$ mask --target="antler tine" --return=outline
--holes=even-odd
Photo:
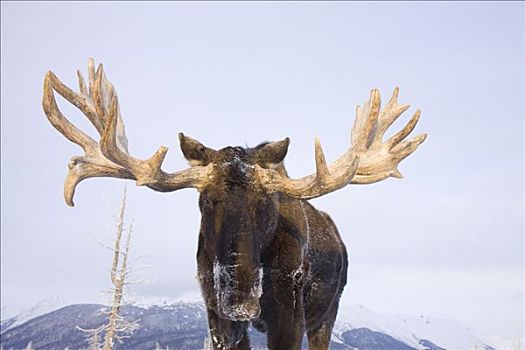
[[[88,60],[88,71],[89,91],[89,95],[92,96],[93,96],[95,88],[95,75],[94,60],[91,56]]]
[[[352,149],[356,151],[361,152],[368,147],[373,140],[373,136],[377,129],[378,125],[378,120],[381,103],[381,97],[378,89],[371,89],[369,100],[365,103],[363,107],[357,106],[356,111],[356,117],[352,129],[351,139],[352,141]]]
[[[330,174],[322,147],[320,141],[319,137],[315,137],[315,151],[316,173],[316,182],[321,183],[325,182],[327,178],[328,178]]]
[[[102,64],[99,65],[95,73],[94,89],[91,97],[94,103],[94,106],[101,124],[105,125],[107,121],[107,108],[104,99],[104,91],[105,85],[104,87],[102,82],[104,73]],[[110,89],[114,88],[111,85]]]
[[[400,161],[404,159],[411,154],[416,150],[418,146],[426,140],[427,134],[425,133],[419,135],[408,141],[403,141],[405,142],[400,143],[393,148],[392,151],[395,154],[397,154],[397,159]]]
[[[82,180],[93,177],[110,177],[137,180],[137,185],[145,185],[157,191],[166,192],[188,187],[199,187],[205,185],[213,166],[193,167],[174,173],[165,173],[160,168],[167,151],[167,147],[162,147],[149,159],[144,161],[133,157],[129,155],[123,120],[120,113],[117,94],[112,84],[106,77],[103,66],[99,65],[95,72],[94,61],[91,57],[88,62],[88,87],[81,73],[77,71],[80,94],[75,92],[65,85],[51,72],[47,73],[44,81],[43,108],[46,115],[53,126],[69,140],[79,145],[84,149],[85,156],[73,156],[68,164],[69,169],[64,186],[64,195],[66,203],[70,206],[74,205],[73,198],[77,184]],[[56,102],[53,89],[59,94],[85,114],[101,136],[100,144],[75,126],[61,113]]]
[[[338,164],[334,163],[328,167],[319,138],[315,138],[315,151],[316,173],[296,180],[289,178],[284,171],[279,172],[275,170],[263,168],[257,165],[255,167],[257,176],[265,188],[271,192],[282,192],[296,198],[308,199],[318,197],[341,188],[347,185],[355,175],[358,168],[359,159],[358,153],[350,148],[339,160]]]
[[[105,126],[108,122],[110,110],[112,108],[113,98],[117,98],[117,107],[118,107],[118,96],[112,83],[107,78],[102,64],[99,64],[97,70],[94,74],[95,81],[93,85],[93,99],[97,113],[100,117],[100,124]],[[126,153],[128,153],[128,141],[125,132],[124,123],[119,108],[117,108],[116,122],[116,138],[118,147],[122,149]],[[105,131],[103,127],[100,133],[101,137]],[[94,70],[92,63],[91,70]]]
[[[410,107],[409,105],[399,105],[397,100],[400,88],[396,87],[390,100],[383,111],[379,114],[377,128],[373,134],[373,140],[361,154],[361,161],[356,175],[352,181],[355,184],[367,184],[380,181],[390,177],[401,178],[403,177],[397,168],[399,162],[415,151],[420,144],[426,139],[426,134],[419,135],[409,141],[401,142],[412,132],[420,118],[421,111],[418,109],[408,123],[398,132],[385,142],[382,140],[386,131],[397,119],[400,115]]]
[[[384,109],[379,116],[378,127],[374,137],[374,142],[381,142],[382,138],[387,130],[403,112],[407,110],[411,105],[398,105],[397,98],[398,100],[399,89],[400,88],[396,87],[391,98]]]
[[[392,150],[393,147],[397,145],[409,135],[413,130],[417,124],[419,120],[421,114],[421,110],[418,109],[414,114],[408,123],[404,126],[402,130],[401,130],[390,138],[386,142],[388,150]]]
[[[57,105],[53,90],[55,90],[67,100],[79,108],[87,115],[91,112],[90,107],[86,105],[87,102],[80,95],[75,93],[66,86],[49,70],[44,80],[44,90],[42,104],[45,114],[52,125],[62,134],[71,141],[82,147],[85,153],[84,157],[76,156],[72,157],[68,164],[68,173],[64,185],[64,199],[69,206],[74,206],[73,196],[74,197],[76,185],[81,181],[90,177],[115,177],[127,179],[133,179],[133,175],[126,170],[119,167],[106,160],[101,154],[97,143],[89,136],[72,124],[62,113]],[[79,83],[81,91],[83,90],[83,80],[80,74]]]
[[[76,187],[82,180],[93,177],[109,177],[135,180],[134,174],[125,169],[117,166],[107,161],[105,163],[99,159],[94,158],[74,156],[71,159],[68,164],[68,173],[64,185],[64,198],[67,204],[72,207],[74,203],[73,199],[75,194]]]
[[[76,127],[63,115],[58,107],[53,91],[54,88],[69,101],[75,105],[82,105],[78,101],[77,95],[59,81],[56,77],[53,72],[49,71],[46,75],[44,81],[44,89],[42,104],[45,114],[52,125],[62,134],[72,142],[81,146],[86,153],[90,152],[96,147],[96,143],[92,138]]]
[[[400,142],[414,129],[420,116],[420,111],[418,110],[404,128],[389,139],[385,144],[381,141],[388,127],[410,106],[406,105],[399,105],[397,101],[399,89],[395,88],[392,97],[381,112],[381,96],[377,89],[371,90],[369,99],[362,107],[358,106],[356,110],[356,117],[352,127],[351,136],[351,146],[345,153],[329,166],[327,165],[319,139],[316,137],[315,146],[316,173],[297,180],[290,179],[285,173],[278,173],[274,170],[255,167],[263,185],[270,191],[279,191],[296,198],[308,199],[320,196],[343,187],[350,183],[361,184],[373,183],[391,177],[402,178],[401,174],[397,168],[398,163],[412,153],[426,139],[426,134],[420,135],[409,141]]]
[[[87,87],[86,89],[85,81],[82,75],[80,70],[77,70],[77,75],[79,83],[79,89],[81,94],[85,96],[89,95],[88,94]]]
[[[131,171],[137,179],[137,185],[148,185],[155,184],[163,174],[160,168],[167,152],[168,148],[161,146],[151,158],[145,161],[140,160],[133,157],[120,149],[117,144],[117,128],[118,104],[118,99],[116,95],[113,95],[109,115],[109,119],[104,132],[100,143],[102,154],[111,161]]]
[[[46,77],[46,79],[49,78],[52,88],[63,97],[82,111],[82,112],[90,121],[95,127],[100,134],[103,130],[103,125],[95,109],[91,100],[90,96],[81,94],[75,92],[65,85],[56,77],[54,73],[50,71]],[[80,73],[79,80],[79,85],[83,84],[83,79]],[[81,91],[86,88],[81,86]]]

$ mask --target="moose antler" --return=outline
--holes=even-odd
[[[161,170],[161,166],[168,149],[162,145],[152,157],[146,160],[142,160],[132,157],[128,152],[128,143],[125,133],[123,120],[120,113],[117,94],[113,86],[106,77],[101,64],[95,72],[93,59],[89,59],[88,63],[89,83],[89,91],[79,70],[78,75],[80,93],[75,92],[65,85],[50,70],[46,75],[44,82],[44,91],[42,104],[45,114],[52,125],[69,140],[77,144],[83,148],[85,155],[72,157],[68,165],[69,170],[64,184],[64,197],[67,205],[74,206],[73,198],[77,184],[84,179],[94,177],[111,177],[136,180],[138,185],[145,185],[157,191],[166,192],[188,187],[194,187],[198,188],[204,184],[214,165],[200,166],[193,166],[187,169],[174,173],[167,173]],[[55,100],[54,91],[78,108],[91,122],[101,137],[100,144],[73,125],[61,112]]]
[[[328,166],[318,137],[315,141],[315,151],[316,173],[296,180],[288,177],[285,173],[256,166],[257,175],[267,190],[274,192],[282,192],[296,198],[308,199],[318,197],[341,188],[351,183],[358,184],[367,184],[377,182],[390,177],[403,177],[397,168],[399,162],[415,151],[420,144],[425,140],[427,134],[421,134],[408,141],[403,141],[413,130],[420,117],[420,110],[417,110],[411,119],[403,129],[384,142],[383,137],[387,129],[402,113],[408,109],[410,105],[399,105],[397,101],[399,90],[397,87],[384,110],[380,111],[381,98],[377,88],[371,91],[369,100],[362,107],[358,106],[351,136],[351,147],[339,158],[335,162]]]

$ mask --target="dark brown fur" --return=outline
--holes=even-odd
[[[181,138],[181,147],[186,158],[192,162],[202,164],[215,163],[216,170],[211,184],[201,191],[199,204],[202,216],[197,257],[199,278],[208,313],[210,341],[214,349],[250,349],[247,328],[250,322],[259,330],[268,334],[268,349],[300,349],[303,336],[306,331],[310,349],[327,349],[337,312],[340,296],[346,283],[347,267],[346,251],[336,227],[328,215],[317,210],[306,201],[296,199],[277,193],[267,194],[253,177],[253,165],[271,167],[282,162],[287,151],[288,140],[272,143],[266,143],[251,149],[228,147],[218,151],[212,150],[189,138]],[[258,292],[258,283],[262,283],[262,296]],[[259,268],[262,272],[262,277],[259,281]]]

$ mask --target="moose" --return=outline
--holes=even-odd
[[[198,276],[207,311],[209,331],[207,348],[216,349],[251,349],[247,331],[249,324],[267,335],[268,349],[301,349],[303,335],[306,331],[309,349],[328,349],[341,295],[347,280],[347,251],[336,226],[327,214],[314,208],[307,200],[333,192],[349,184],[371,184],[391,177],[402,178],[397,168],[400,161],[412,154],[425,139],[426,133],[405,141],[417,123],[421,114],[419,109],[403,128],[383,142],[386,129],[410,106],[398,104],[398,87],[382,111],[379,90],[372,90],[369,99],[362,107],[358,105],[348,150],[331,164],[327,164],[319,138],[315,139],[315,173],[299,179],[289,178],[283,163],[290,142],[289,138],[275,142],[264,142],[255,147],[230,147],[214,150],[183,134],[178,134],[182,153],[189,163],[188,169],[170,173],[160,169],[168,148],[161,146],[149,159],[143,160],[131,156],[115,89],[106,76],[102,64],[95,69],[93,58],[88,60],[88,86],[78,70],[79,93],[64,85],[51,70],[45,76],[43,91],[43,109],[50,123],[69,140],[83,148],[85,155],[70,158],[64,189],[65,202],[72,207],[76,185],[82,180],[94,177],[108,177],[135,180],[137,185],[161,192],[170,192],[185,188],[194,188],[198,190],[201,221],[197,250]],[[72,124],[59,110],[55,97],[55,92],[79,109],[91,122],[100,136],[99,143]]]

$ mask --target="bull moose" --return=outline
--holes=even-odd
[[[418,122],[420,114],[419,109],[402,129],[384,142],[385,131],[410,106],[397,104],[398,88],[384,108],[380,111],[380,95],[377,89],[371,91],[369,100],[362,107],[358,107],[351,134],[351,144],[346,152],[330,165],[326,162],[319,139],[315,139],[315,157],[316,173],[297,179],[290,179],[283,164],[289,144],[289,138],[275,142],[266,142],[252,148],[230,147],[214,150],[179,132],[180,147],[190,167],[170,174],[160,169],[168,148],[161,146],[151,158],[144,160],[131,157],[115,89],[107,78],[101,64],[95,71],[94,62],[91,58],[88,64],[88,86],[78,71],[79,92],[75,92],[60,81],[50,70],[44,80],[43,108],[50,123],[68,139],[83,148],[85,155],[71,157],[64,189],[65,202],[72,207],[75,188],[80,181],[94,177],[110,177],[135,180],[137,185],[146,186],[156,191],[167,192],[192,187],[199,191],[199,207],[202,214],[197,253],[198,277],[207,310],[209,330],[208,347],[215,349],[250,349],[247,327],[251,322],[256,329],[266,333],[268,349],[300,349],[305,331],[310,349],[328,349],[341,295],[347,279],[347,252],[335,225],[328,215],[314,208],[307,200],[333,192],[349,184],[369,184],[393,177],[402,177],[397,168],[399,162],[412,153],[426,139],[426,133],[405,141]],[[100,134],[100,142],[96,141],[67,120],[57,106],[54,91],[82,111]]]

